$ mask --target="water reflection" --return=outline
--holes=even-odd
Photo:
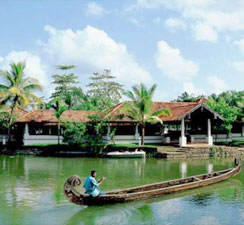
[[[93,207],[95,206],[85,208],[76,213],[67,220],[65,224],[68,225],[74,224],[79,225],[83,225],[104,224],[108,225],[110,224],[114,225],[131,224],[150,224],[150,221],[152,221],[154,213],[150,205],[144,203],[146,202],[137,202],[129,203],[110,205],[103,206]]]
[[[211,204],[211,201],[215,200],[214,199],[213,193],[212,192],[208,193],[194,195],[188,200],[190,201],[196,205],[197,206],[202,207],[207,206]]]
[[[213,164],[210,163],[207,165],[207,169],[208,173],[212,173],[213,171]]]
[[[186,162],[181,162],[180,166],[181,178],[183,178],[187,177],[187,166]]]
[[[243,183],[244,173],[228,181],[204,188],[187,191],[144,201],[125,204],[120,204],[103,207],[95,207],[83,208],[73,205],[66,200],[63,194],[63,185],[65,180],[73,174],[78,174],[83,181],[92,169],[97,169],[99,177],[104,176],[109,177],[102,187],[104,191],[130,187],[199,174],[215,170],[219,170],[231,167],[233,164],[232,160],[215,159],[207,160],[180,160],[168,161],[160,159],[146,159],[146,161],[139,159],[110,159],[76,158],[69,159],[63,158],[52,158],[30,157],[18,156],[14,157],[0,156],[0,224],[21,224],[30,225],[39,224],[41,218],[47,224],[141,224],[192,224],[192,220],[187,223],[186,219],[181,223],[176,222],[185,218],[185,214],[197,210],[197,208],[203,208],[207,210],[217,205],[220,213],[226,210],[227,205],[232,209],[239,204],[239,208],[243,206],[244,198]],[[199,219],[202,217],[201,211],[197,211]],[[178,214],[176,219],[176,210]]]

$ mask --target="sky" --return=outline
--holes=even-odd
[[[244,76],[244,1],[240,0],[231,1],[227,0],[118,0],[98,0],[94,1],[78,0],[10,0],[6,1],[0,0],[0,69],[9,70],[10,62],[26,62],[26,76],[38,78],[44,87],[43,95],[47,98],[53,90],[52,75],[58,72],[55,65],[66,65],[73,64],[77,66],[74,72],[79,78],[80,85],[85,89],[91,75],[95,72],[102,73],[104,69],[110,69],[112,74],[128,91],[132,86],[144,83],[149,87],[156,82],[157,87],[154,99],[158,101],[168,101],[176,98],[184,92],[196,95],[209,95],[213,93],[217,94],[227,90],[243,90]]]

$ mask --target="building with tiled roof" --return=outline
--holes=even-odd
[[[211,109],[206,104],[206,99],[202,98],[192,102],[153,102],[153,111],[155,111],[166,108],[170,110],[170,116],[161,116],[163,124],[146,124],[145,143],[155,143],[178,144],[183,147],[188,143],[204,142],[210,145],[218,141],[226,141],[229,137],[225,134],[217,132],[211,128],[220,126],[224,119],[217,113]],[[21,116],[18,117],[17,122],[20,132],[23,132],[23,143],[26,145],[48,143],[48,144],[57,143],[57,135],[58,131],[57,126],[57,118],[54,116],[55,110],[42,110],[35,110],[30,112],[24,111],[20,111]],[[140,143],[141,129],[137,121],[131,120],[126,114],[124,108],[125,102],[122,102],[103,113],[108,122],[108,127],[107,132],[104,136],[104,141],[111,142],[111,130],[115,130],[115,134],[113,138],[113,142],[118,143]],[[93,115],[98,112],[90,111],[68,110],[62,114],[61,119],[63,121],[83,122],[85,123],[89,121],[89,115]],[[240,127],[239,133],[234,135],[237,138],[243,138],[244,134],[244,127]]]
[[[177,143],[181,146],[185,146],[189,142],[193,142],[197,141],[202,142],[206,142],[212,146],[213,141],[211,133],[211,124],[215,126],[219,124],[224,120],[221,116],[206,105],[206,98],[201,98],[193,102],[153,102],[153,112],[166,108],[170,110],[170,115],[166,116],[160,116],[160,118],[163,122],[163,125],[159,124],[154,125],[148,124],[146,126],[146,130],[145,143]],[[136,121],[132,121],[126,114],[124,109],[125,101],[112,108],[107,116],[110,122],[110,126],[116,129],[115,141],[120,142],[127,142],[130,137],[130,142],[137,142],[140,138],[141,132]]]
[[[206,102],[204,98],[202,98],[192,102],[153,102],[153,112],[166,108],[170,110],[171,114],[168,116],[161,116],[160,119],[164,122],[176,121],[180,120],[189,114],[201,107],[202,107],[209,111],[222,120],[224,119],[219,115],[219,114],[215,112],[206,105],[205,102]],[[115,121],[127,121],[127,122],[131,121],[126,115],[124,108],[124,106],[125,102],[124,102],[117,105],[111,110],[110,111],[107,116],[110,118],[114,118]]]

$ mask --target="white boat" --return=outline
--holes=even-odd
[[[146,156],[146,152],[145,151],[139,150],[136,149],[136,150],[132,152],[128,151],[115,151],[107,153],[107,155],[106,156],[114,158],[144,158]]]

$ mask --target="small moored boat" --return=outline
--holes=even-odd
[[[198,175],[185,178],[167,181],[146,185],[116,191],[112,191],[108,192],[104,195],[100,196],[94,198],[87,194],[82,194],[80,190],[82,183],[80,178],[77,174],[72,176],[64,183],[64,192],[68,200],[73,203],[81,205],[99,205],[116,203],[120,203],[151,198],[160,196],[189,189],[191,189],[205,186],[223,181],[231,177],[237,175],[241,171],[242,167],[240,160],[235,159],[235,167],[215,172]]]
[[[142,158],[146,156],[146,152],[141,150],[137,150],[136,148],[136,150],[132,152],[128,151],[116,151],[110,152],[106,154],[107,157],[116,158]]]

